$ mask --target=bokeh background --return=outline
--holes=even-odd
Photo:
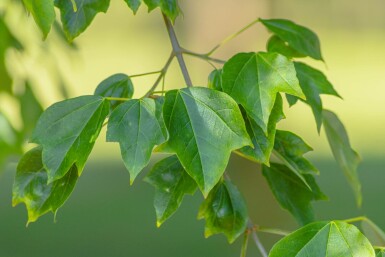
[[[330,201],[314,203],[315,211],[319,219],[343,219],[366,214],[381,227],[385,229],[385,135],[385,2],[380,0],[355,1],[261,0],[179,0],[184,15],[176,20],[176,31],[183,46],[197,52],[205,53],[223,39],[257,18],[286,18],[311,28],[319,35],[325,63],[306,60],[312,65],[324,71],[343,99],[323,97],[324,106],[336,111],[348,130],[352,145],[362,156],[363,161],[359,167],[359,174],[362,182],[364,200],[362,208],[356,208],[352,192],[332,156],[323,132],[318,136],[310,108],[301,103],[285,111],[287,119],[279,124],[279,128],[291,130],[303,137],[315,150],[306,156],[322,171],[317,180],[323,190],[329,197]],[[26,227],[27,214],[24,206],[11,207],[11,191],[16,164],[12,160],[0,176],[0,257],[34,256],[38,257],[87,256],[183,257],[239,256],[241,239],[229,246],[223,235],[217,235],[207,239],[203,238],[204,221],[196,221],[197,211],[203,197],[199,194],[186,197],[179,211],[158,230],[155,225],[155,212],[152,205],[154,189],[139,178],[133,186],[129,186],[129,176],[123,165],[117,144],[105,143],[103,131],[83,174],[70,198],[59,211],[56,224],[51,213]],[[45,107],[63,98],[51,84],[64,83],[71,97],[92,93],[100,81],[115,73],[136,74],[160,69],[168,57],[171,47],[159,10],[148,13],[143,5],[135,17],[122,1],[113,0],[107,14],[99,14],[89,29],[76,40],[76,49],[57,42],[58,38],[52,34],[44,44],[31,17],[4,0],[0,7],[7,9],[6,18],[13,27],[13,32],[30,46],[27,55],[22,61],[17,54],[9,53],[8,68],[20,71],[19,63],[23,63],[22,71],[32,77],[37,95]],[[246,198],[251,216],[256,224],[292,230],[297,227],[295,221],[277,205],[256,164],[233,155],[227,170]],[[263,27],[258,24],[216,52],[215,57],[227,59],[239,51],[263,51],[269,35]],[[185,57],[194,85],[206,85],[211,66],[192,57]],[[175,61],[166,77],[166,89],[177,88],[185,84]],[[20,127],[20,120],[16,117],[17,107],[10,99],[0,96],[0,107],[10,116],[15,127]],[[137,97],[141,96],[152,84],[156,76],[133,78]],[[280,237],[260,234],[262,240],[268,249]],[[248,256],[259,256],[255,246],[250,242]],[[60,80],[51,74],[53,65],[61,72]],[[162,157],[157,154],[148,167]],[[49,49],[41,54],[40,47]]]

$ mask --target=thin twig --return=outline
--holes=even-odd
[[[162,72],[162,70],[158,70],[160,71],[156,71],[144,73],[131,75],[129,77],[131,78],[145,76],[149,75],[158,74]]]
[[[358,217],[357,217],[349,219],[343,220],[343,222],[349,223],[353,223],[361,221],[366,221],[368,218],[364,216],[360,216]]]
[[[246,229],[245,233],[244,234],[243,242],[242,244],[240,257],[246,257],[248,244],[249,234],[250,236],[251,231],[250,229]]]
[[[215,63],[223,64],[227,62],[224,60],[219,59],[210,57],[206,54],[201,54],[190,51],[191,50],[182,49],[183,53],[187,55],[188,55],[202,59],[208,61],[217,62]]]
[[[275,228],[260,227],[258,226],[254,229],[258,232],[260,232],[272,234],[282,236],[286,236],[290,234],[291,232]]]
[[[266,251],[257,234],[256,231],[255,227],[250,218],[248,221],[248,228],[251,232],[253,240],[257,247],[263,257],[268,257],[268,255]]]
[[[157,79],[153,85],[148,91],[145,95],[144,97],[149,97],[152,93],[157,87],[162,80],[162,79],[165,75],[171,63],[175,56],[173,52],[172,52],[166,63],[162,69]]]

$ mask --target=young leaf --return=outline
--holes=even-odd
[[[276,35],[284,41],[288,43],[289,46],[301,54],[311,57],[317,60],[323,60],[321,52],[319,39],[315,33],[309,29],[305,27],[299,25],[291,21],[283,19],[259,19],[265,27]]]
[[[213,89],[220,91],[223,91],[222,86],[222,69],[216,70],[218,69],[214,70],[209,74],[208,81],[208,88]]]
[[[19,100],[20,102],[20,112],[23,123],[23,130],[24,136],[28,138],[31,134],[40,116],[43,112],[43,109],[41,105],[34,94],[30,85],[29,82],[26,82],[25,89],[24,93],[20,96]]]
[[[100,132],[103,123],[109,112],[109,103],[100,96],[81,96],[56,103],[48,108],[41,116],[32,135],[31,142],[36,143],[41,145],[43,149],[43,162],[48,174],[48,184],[61,178],[75,165],[80,175],[87,159]]]
[[[132,98],[134,92],[134,88],[131,80],[128,75],[122,74],[115,74],[102,81],[97,87],[93,95],[97,95],[105,97],[128,98],[128,99]],[[111,109],[115,109],[118,105],[122,103],[122,101],[120,101],[112,100],[111,102],[110,100],[111,108]]]
[[[77,181],[78,177],[78,172],[75,164],[71,167],[64,177],[52,183],[47,184],[48,178],[47,173],[42,162],[42,147],[36,147],[26,153],[21,159],[18,165],[13,188],[13,194],[12,205],[15,206],[20,203],[25,203],[28,213],[28,223],[36,221],[41,216],[50,211],[56,214],[57,210],[63,205],[72,192]]]
[[[276,52],[285,56],[289,58],[298,57],[306,57],[306,55],[300,53],[294,49],[292,48],[284,41],[279,37],[275,35],[274,35],[272,36],[271,36],[267,43],[267,51],[270,52]]]
[[[85,31],[86,29],[91,23],[97,14],[100,12],[106,13],[110,4],[110,0],[74,0],[78,10],[74,10],[74,6],[72,1],[66,0],[56,0],[55,4],[60,10],[61,15],[61,19],[63,26],[64,31],[69,41],[71,41]]]
[[[199,208],[198,219],[206,219],[205,234],[206,238],[212,235],[220,233],[224,233],[230,243],[232,243],[241,235],[245,232],[248,220],[248,216],[246,204],[241,194],[235,186],[228,181],[221,181],[210,193]]]
[[[169,18],[174,22],[177,17],[178,17],[180,13],[180,9],[177,0],[143,0],[144,2],[148,7],[149,12],[158,7],[160,7],[161,11]]]
[[[244,154],[253,160],[268,165],[271,153],[273,149],[275,139],[276,129],[276,124],[284,117],[283,108],[282,104],[283,104],[281,95],[277,93],[277,95],[273,109],[269,119],[267,137],[258,124],[246,114],[244,112],[244,117],[247,131],[249,134],[253,143],[253,148],[249,146],[246,146],[240,149],[240,152]]]
[[[36,23],[39,27],[43,33],[44,38],[46,38],[50,30],[53,23],[54,23],[55,19],[54,0],[23,0],[23,2],[26,8],[32,15]]]
[[[107,142],[119,142],[122,156],[124,163],[130,174],[130,179],[131,185],[139,173],[149,162],[153,148],[167,140],[167,134],[164,123],[159,120],[159,116],[162,112],[155,110],[162,107],[157,105],[153,99],[146,98],[141,100],[136,99],[130,100],[118,106],[112,113],[109,119],[107,133]]]
[[[317,128],[319,133],[321,128],[322,122],[322,112],[323,108],[322,105],[322,101],[320,97],[321,94],[333,95],[339,97],[341,96],[334,89],[332,84],[328,81],[326,77],[322,72],[311,67],[303,63],[295,62],[295,66],[300,85],[306,97],[306,100],[302,100],[310,106],[315,117]],[[290,105],[295,104],[298,98],[288,95],[287,97]]]
[[[357,205],[360,206],[362,202],[361,185],[357,172],[357,167],[361,160],[358,154],[351,148],[348,136],[346,131],[342,123],[336,115],[336,114],[330,111],[324,110],[323,113],[323,121],[326,134],[332,151],[335,159],[336,159],[355,194]]]
[[[375,252],[368,240],[355,226],[339,221],[334,221],[328,222],[323,221],[310,224],[290,234],[275,244],[270,252],[269,257],[310,257],[340,257],[344,256],[359,257],[375,257]]]
[[[129,8],[133,11],[134,14],[136,14],[136,13],[139,8],[141,4],[141,0],[124,0],[127,4]]]
[[[361,226],[363,231],[365,235],[370,241],[373,245],[380,245],[385,246],[385,232],[372,221],[370,219],[366,218],[361,222]]]
[[[227,93],[235,99],[240,104],[244,107],[248,115],[267,133],[267,127],[271,111],[272,111],[277,93],[282,92],[304,98],[305,97],[300,87],[292,61],[281,55],[276,53],[239,53],[230,59],[223,67],[222,83],[223,91]]]
[[[156,164],[154,166],[150,172],[145,178],[145,181],[151,184],[155,187],[155,196],[154,203],[157,219],[157,225],[158,227],[174,214],[181,204],[181,203],[185,194],[194,194],[197,188],[197,184],[195,182],[186,172],[175,154],[162,160]]]
[[[217,183],[223,174],[228,162],[231,151],[251,144],[250,138],[247,134],[242,115],[237,104],[231,97],[224,93],[212,89],[195,87],[193,88],[186,88],[179,90],[173,90],[166,93],[163,111],[164,118],[170,137],[166,147],[176,153],[183,166],[187,172],[197,183],[202,192],[206,196]]]
[[[313,192],[311,187],[304,184],[302,180],[284,165],[273,163],[271,163],[271,167],[263,166],[263,174],[267,181],[275,197],[281,206],[292,214],[301,225],[303,225],[313,221],[314,217],[313,210],[311,204],[312,201],[317,200],[324,199],[322,194],[314,180],[310,175],[304,177],[306,179],[306,184],[310,184],[314,187]]]

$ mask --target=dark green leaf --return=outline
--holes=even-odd
[[[198,215],[198,219],[206,219],[205,234],[206,238],[212,235],[220,233],[224,233],[230,243],[233,243],[239,236],[245,232],[248,220],[248,216],[246,204],[243,197],[236,187],[228,181],[221,181],[209,194],[200,207]]]
[[[385,232],[372,221],[370,219],[366,218],[361,222],[361,226],[365,235],[370,241],[373,245],[385,246]]]
[[[102,81],[97,87],[94,93],[96,95],[107,97],[125,98],[129,99],[132,98],[134,92],[134,88],[131,80],[128,75],[122,74],[115,74]],[[111,107],[113,109],[123,102],[122,101],[118,101],[112,100],[114,101],[110,101]]]
[[[304,176],[307,184],[311,184],[314,189],[312,189],[305,185],[301,179],[289,169],[285,166],[280,164],[271,163],[271,167],[263,166],[263,174],[267,180],[272,191],[275,197],[281,206],[292,214],[301,225],[314,221],[314,216],[311,202],[315,200],[319,200],[323,199],[323,196],[314,180],[310,175]]]
[[[276,52],[290,58],[297,57],[305,57],[306,55],[300,53],[294,49],[292,48],[284,41],[279,37],[275,35],[271,36],[267,43],[267,51],[270,52]]]
[[[361,185],[357,172],[357,167],[361,160],[358,154],[351,148],[348,136],[346,131],[342,123],[336,115],[336,114],[330,111],[324,110],[323,113],[323,121],[325,130],[331,149],[333,153],[334,157],[340,166],[346,177],[355,194],[357,205],[360,206],[362,202]]]
[[[310,224],[294,232],[282,239],[274,245],[268,257],[326,257],[343,257],[347,256],[356,257],[374,257],[375,255],[374,251],[368,240],[355,226],[339,221],[325,222],[323,221]]]
[[[176,153],[184,168],[197,183],[202,192],[206,196],[217,183],[223,174],[228,162],[231,151],[238,149],[246,145],[251,145],[251,142],[247,134],[242,115],[237,104],[231,97],[224,93],[212,89],[195,87],[193,88],[186,88],[179,90],[173,90],[166,93],[165,101],[163,109],[164,118],[170,137],[165,147],[172,150]]]
[[[18,165],[15,179],[13,187],[13,196],[12,205],[15,206],[20,203],[25,203],[28,213],[28,223],[36,221],[41,216],[50,211],[56,214],[57,210],[63,205],[72,192],[77,181],[78,177],[78,172],[76,166],[74,165],[70,168],[66,175],[52,183],[47,184],[48,179],[47,172],[44,167],[42,161],[42,147],[36,147],[25,154],[21,159]]]
[[[227,93],[235,99],[240,104],[244,107],[248,115],[267,133],[267,127],[271,111],[272,111],[277,93],[282,92],[300,97],[304,97],[297,78],[293,62],[283,56],[276,53],[239,53],[233,57],[224,65],[223,70],[222,83],[223,91]]]
[[[44,38],[46,38],[50,30],[53,23],[54,23],[55,19],[54,0],[23,0],[23,2],[26,8],[32,15],[33,16],[36,23],[39,27],[43,33]]]
[[[298,52],[304,55],[309,56],[317,60],[323,60],[321,52],[319,39],[315,33],[309,29],[305,27],[299,25],[291,21],[282,19],[260,19],[260,20],[264,26],[288,44],[292,48]]]
[[[216,70],[218,69],[214,70],[209,74],[208,81],[208,88],[213,89],[220,91],[223,91],[222,86],[222,69]]]
[[[24,136],[28,138],[31,134],[40,116],[43,112],[43,109],[40,103],[36,98],[33,92],[29,83],[30,82],[26,82],[25,89],[24,93],[20,96],[19,100],[20,102],[20,109],[21,115],[23,122],[23,130]]]
[[[127,4],[130,9],[134,12],[135,15],[136,13],[139,8],[141,4],[141,0],[124,0]]]
[[[106,13],[110,4],[110,0],[74,0],[78,9],[74,11],[74,6],[72,1],[66,0],[56,0],[55,4],[60,10],[61,15],[61,19],[63,26],[64,31],[69,41],[71,41],[85,31],[86,29],[91,23],[97,14],[100,12]]]
[[[267,137],[258,124],[246,114],[244,112],[244,117],[247,130],[250,136],[253,143],[253,148],[249,146],[246,146],[240,149],[240,152],[255,161],[268,165],[271,153],[273,149],[275,139],[276,129],[276,124],[284,117],[283,108],[282,104],[283,104],[281,95],[278,93],[275,102],[274,107],[270,116],[268,126]]]
[[[379,257],[385,257],[385,248],[381,249],[376,249],[375,251],[376,255],[374,256]]]
[[[156,8],[159,7],[164,14],[173,21],[175,21],[175,20],[180,13],[181,12],[177,0],[143,0],[144,2],[148,7],[149,11],[151,11]]]
[[[161,106],[157,105],[153,99],[146,98],[138,100],[136,99],[130,100],[118,106],[112,113],[108,123],[107,138],[107,142],[119,142],[122,156],[124,163],[130,174],[130,179],[131,185],[139,173],[148,163],[150,159],[152,151],[155,145],[159,145],[167,140],[167,133],[164,123],[160,121],[159,116],[162,112],[155,110]]]
[[[48,108],[41,116],[32,135],[31,142],[39,144],[43,147],[43,162],[48,174],[48,184],[63,177],[75,164],[80,175],[82,171],[87,159],[100,132],[103,123],[109,112],[109,103],[100,96],[82,96],[56,103]]]
[[[195,182],[186,172],[182,166],[176,155],[168,157],[155,164],[150,173],[146,176],[145,181],[151,184],[155,187],[155,196],[154,203],[157,219],[157,225],[158,227],[174,214],[181,204],[182,201],[185,194],[194,194],[197,188],[197,184]]]

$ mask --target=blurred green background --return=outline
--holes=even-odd
[[[313,161],[322,173],[317,179],[330,201],[315,203],[315,211],[319,219],[343,219],[366,214],[381,227],[385,228],[384,212],[385,208],[385,138],[384,134],[385,120],[385,2],[378,0],[359,1],[257,0],[180,0],[184,15],[176,20],[176,30],[183,47],[199,52],[206,52],[223,39],[258,17],[269,18],[286,18],[311,28],[319,35],[326,64],[305,60],[324,71],[344,100],[324,96],[324,107],[335,110],[346,126],[353,146],[364,159],[358,170],[363,186],[364,204],[359,210],[355,205],[353,194],[333,158],[323,132],[318,136],[310,108],[301,103],[290,109],[286,106],[286,119],[279,124],[279,128],[291,130],[303,137],[315,150],[306,156]],[[182,256],[186,257],[239,256],[241,239],[229,246],[222,234],[203,239],[204,222],[195,220],[202,197],[198,192],[194,197],[186,197],[179,211],[158,230],[155,225],[155,212],[152,205],[153,188],[139,178],[133,186],[129,186],[129,176],[121,161],[118,145],[105,143],[103,131],[83,174],[69,200],[59,211],[54,224],[52,214],[46,215],[26,228],[27,213],[24,206],[11,207],[11,190],[16,164],[11,162],[0,177],[0,257],[34,256],[39,257],[58,256],[120,256],[151,257]],[[23,71],[33,77],[36,92],[45,107],[61,99],[61,95],[53,89],[52,84],[57,82],[50,72],[50,68],[54,63],[64,75],[61,79],[65,82],[72,97],[82,94],[91,94],[100,81],[115,73],[137,74],[161,69],[171,50],[168,37],[159,10],[149,14],[143,6],[135,17],[122,1],[112,1],[108,14],[99,14],[89,29],[76,40],[78,51],[68,50],[64,44],[49,48],[49,55],[40,53],[32,46],[24,63]],[[295,221],[277,205],[257,165],[233,155],[227,170],[246,198],[253,221],[263,226],[276,227],[291,230],[296,228]],[[215,56],[226,60],[238,51],[253,51],[264,50],[268,32],[258,24],[219,50]],[[46,45],[58,40],[51,35],[44,44],[31,16],[8,7],[7,19],[14,27],[13,32],[30,45]],[[211,66],[197,59],[186,57],[194,85],[205,85]],[[183,80],[175,61],[166,77],[166,88],[177,88],[183,85]],[[152,84],[156,77],[134,78],[136,96],[141,96]],[[15,105],[7,98],[0,96],[0,105],[10,117],[15,117]],[[280,237],[261,234],[262,240],[268,248]],[[10,53],[9,67],[18,71],[18,55]],[[255,246],[250,243],[248,256],[258,256]],[[12,121],[15,127],[20,126],[20,121],[16,117]],[[149,166],[162,157],[157,155]]]

